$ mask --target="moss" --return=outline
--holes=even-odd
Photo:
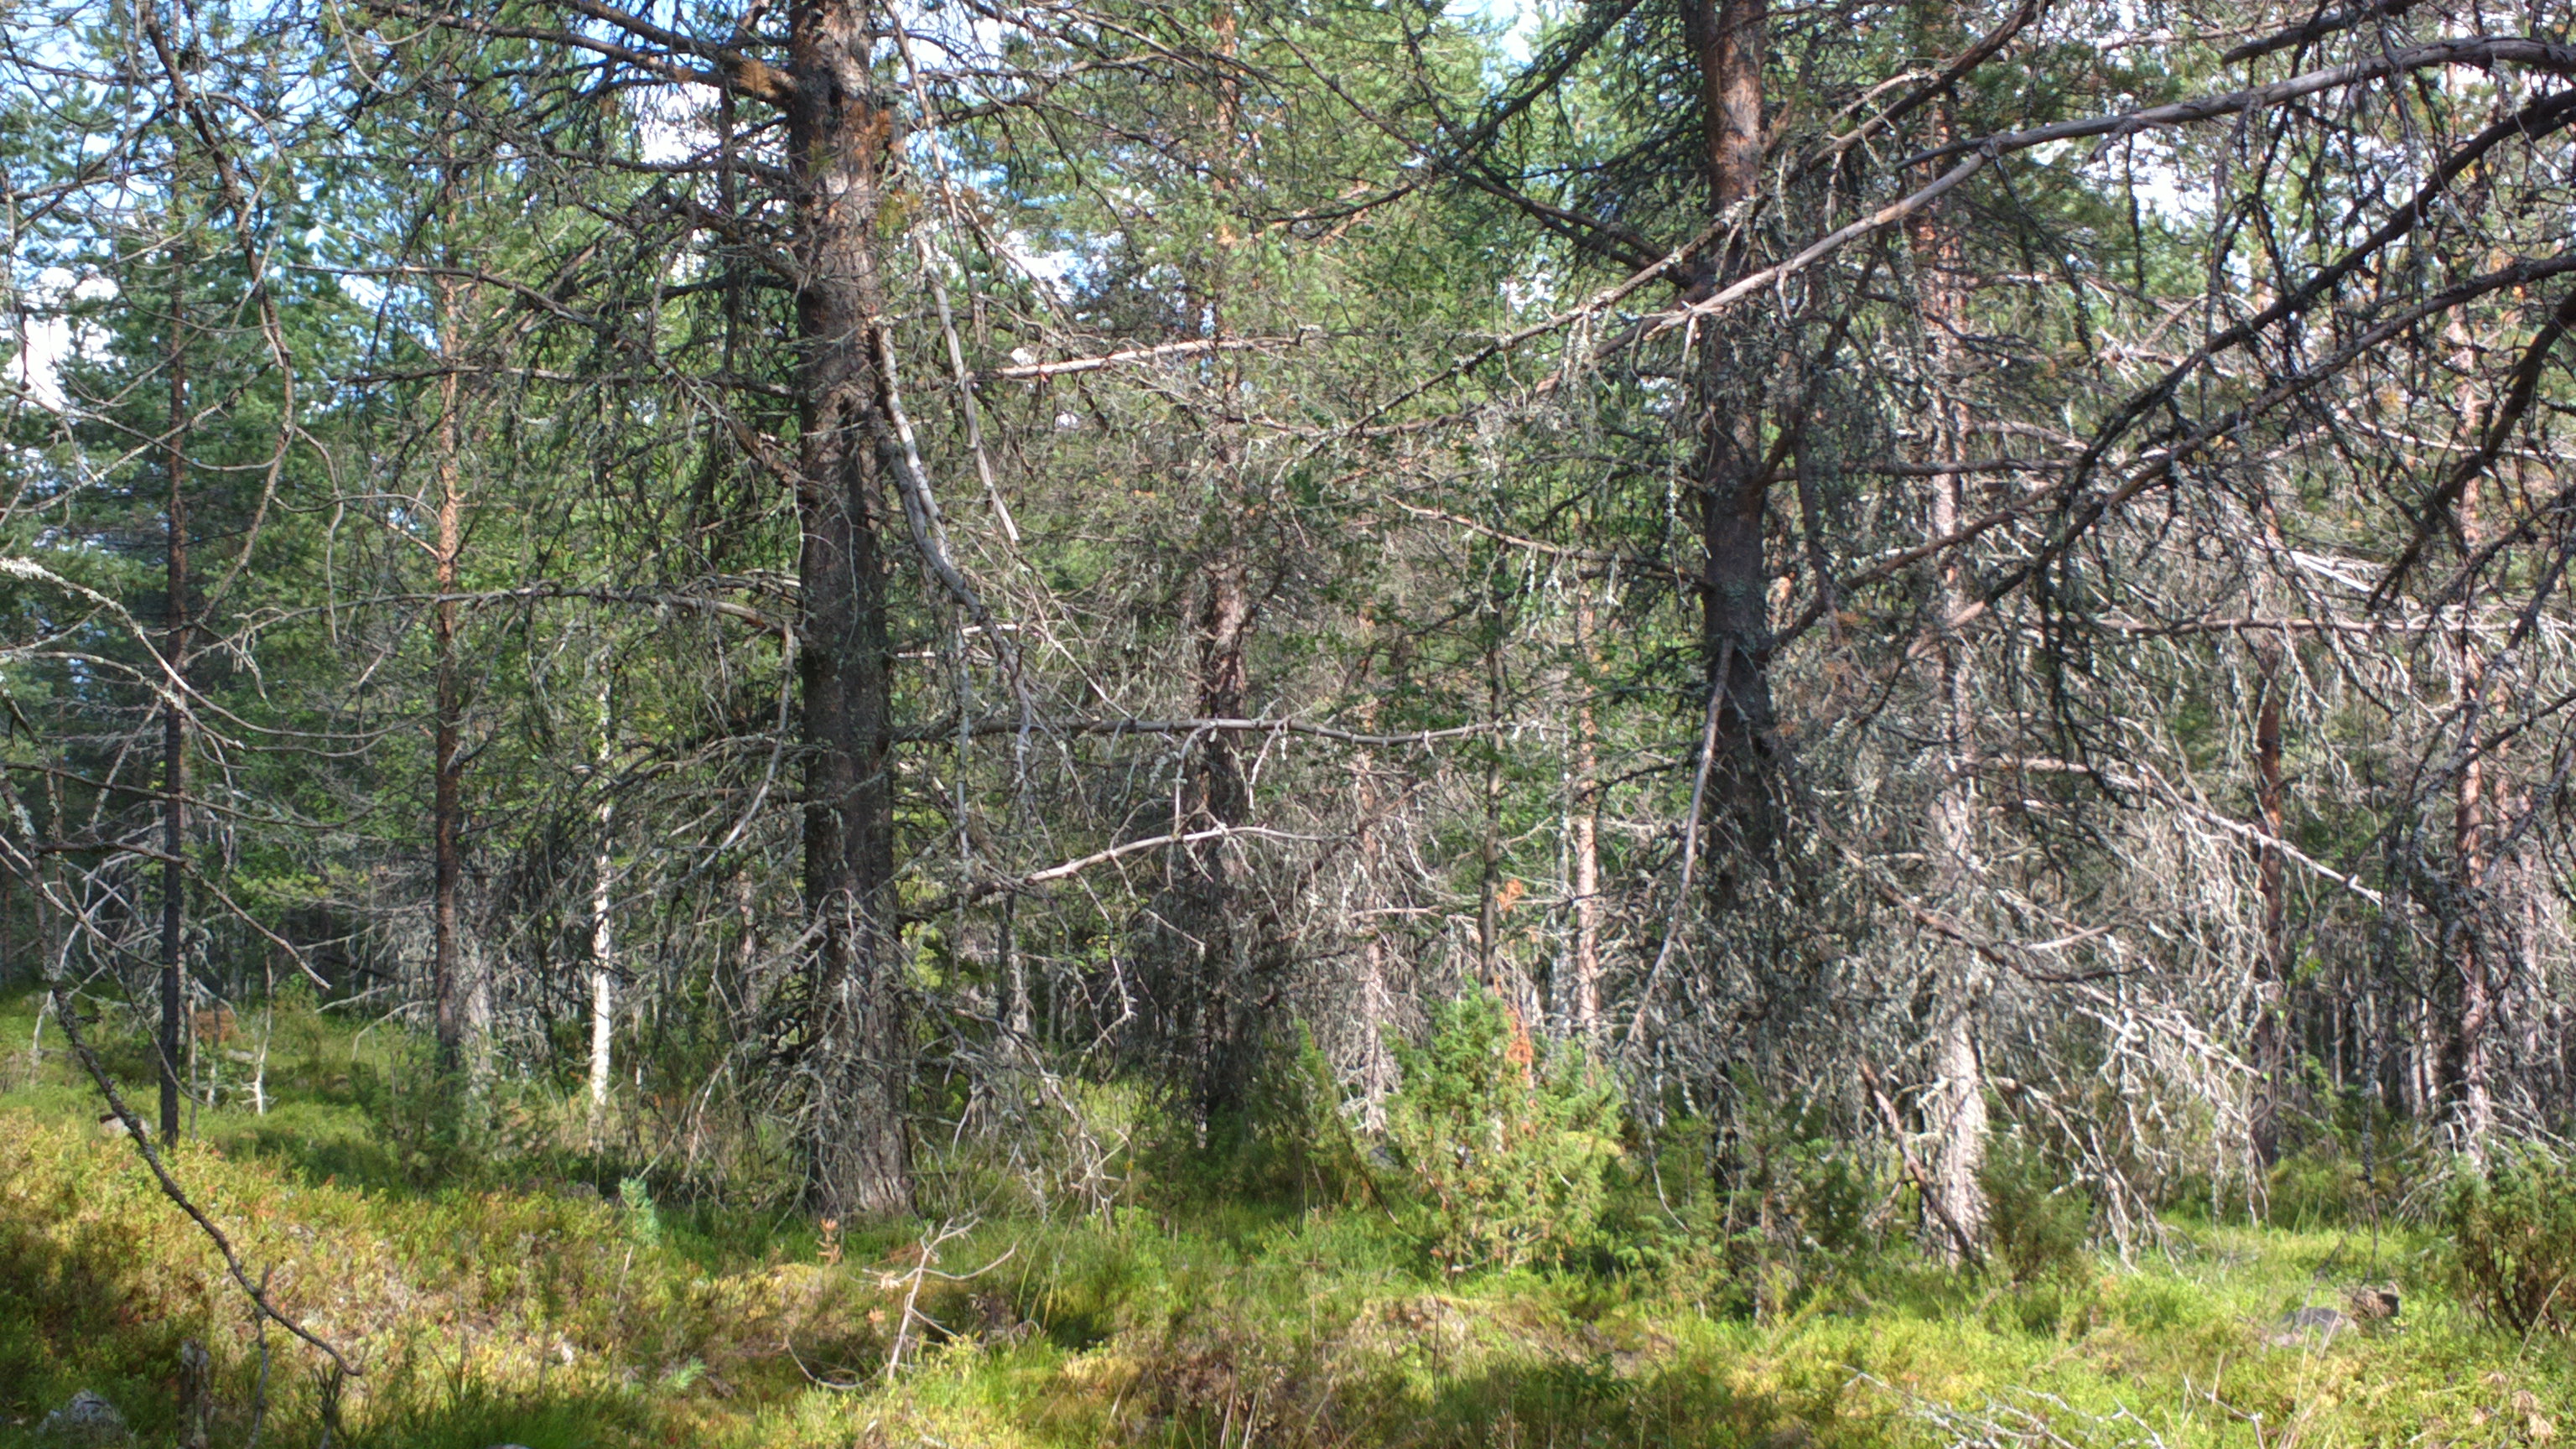
[[[1443,1274],[1381,1209],[1282,1186],[1277,1200],[1147,1206],[1108,1219],[995,1215],[943,1249],[942,1271],[988,1270],[965,1281],[922,1278],[918,1353],[885,1379],[922,1225],[853,1227],[830,1263],[812,1224],[781,1213],[660,1199],[650,1235],[615,1195],[565,1190],[561,1159],[498,1149],[445,1182],[381,1164],[398,1132],[346,1083],[350,1041],[323,1029],[293,1051],[272,1112],[209,1111],[174,1164],[287,1307],[360,1355],[367,1372],[346,1391],[343,1442],[360,1445],[757,1446],[944,1443],[952,1446],[1593,1444],[1846,1449],[1984,1440],[2184,1449],[2297,1441],[2306,1449],[2427,1443],[2507,1449],[2550,1443],[2576,1394],[2576,1365],[2554,1340],[2529,1347],[2461,1309],[2438,1242],[2413,1232],[2196,1225],[2130,1265],[2056,1241],[2043,1274],[1960,1278],[1925,1262],[1901,1235],[1854,1249],[1810,1290],[1745,1317],[1723,1252],[1604,1255],[1565,1269]],[[28,1443],[34,1419],[81,1387],[107,1394],[149,1439],[170,1439],[178,1343],[195,1337],[216,1354],[222,1444],[240,1444],[259,1363],[258,1338],[200,1234],[173,1211],[71,1083],[58,1078],[0,1093],[0,1446]],[[2282,1311],[2384,1278],[2405,1295],[2399,1324],[2322,1344],[2266,1342]],[[320,1426],[312,1357],[272,1331],[268,1443],[312,1443]]]

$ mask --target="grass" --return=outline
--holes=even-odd
[[[972,1279],[923,1278],[917,1306],[940,1325],[894,1374],[886,1370],[925,1226],[887,1224],[832,1244],[801,1218],[634,1204],[584,1188],[561,1157],[487,1152],[436,1161],[398,1122],[402,1043],[302,1020],[279,1036],[272,1110],[207,1110],[172,1165],[290,1311],[354,1353],[366,1370],[342,1392],[338,1444],[390,1446],[865,1445],[1808,1446],[1950,1445],[2458,1449],[2550,1444],[2576,1386],[2568,1343],[2518,1340],[2470,1320],[2445,1292],[2440,1244],[2421,1232],[2176,1223],[2167,1250],[2128,1263],[2090,1254],[2031,1284],[1945,1274],[1896,1240],[1811,1279],[1777,1311],[1749,1317],[1722,1253],[1678,1253],[1632,1270],[1442,1276],[1380,1213],[1215,1195],[1142,1197],[1114,1218],[991,1217],[941,1248],[937,1267]],[[218,1363],[217,1445],[243,1443],[263,1359],[260,1339],[204,1239],[167,1204],[52,1054],[31,1082],[24,1067],[34,1003],[0,1008],[0,1173],[0,1445],[31,1444],[42,1413],[86,1387],[118,1404],[145,1443],[172,1441],[180,1342],[205,1342]],[[2407,1301],[2399,1327],[2322,1346],[2266,1343],[2281,1313],[2363,1279],[2395,1279]],[[263,1444],[312,1445],[322,1429],[314,1356],[270,1330]]]

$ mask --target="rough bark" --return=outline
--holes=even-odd
[[[1188,953],[1196,966],[1182,985],[1191,1092],[1201,1118],[1240,1108],[1250,1080],[1249,1039],[1253,1031],[1249,942],[1243,930],[1225,842],[1221,839],[1198,844],[1182,862]],[[1246,649],[1253,612],[1246,561],[1239,548],[1229,547],[1205,569],[1198,629],[1196,704],[1202,718],[1241,717],[1249,689]],[[1197,747],[1188,784],[1189,829],[1234,828],[1249,823],[1251,802],[1236,735],[1214,731]]]
[[[1989,1132],[1978,1025],[1988,987],[1986,964],[1977,953],[1953,941],[1934,941],[1932,1130],[1935,1138],[1931,1173],[1934,1213],[1945,1231],[1929,1235],[1955,1265],[1979,1254],[1985,1242],[1988,1204],[1981,1179]],[[1977,758],[1974,653],[1962,630],[1974,603],[1961,554],[1955,549],[1937,556],[1932,650],[1938,671],[1935,713],[1943,740],[1929,818],[1934,890],[1948,912],[1972,920],[1977,913]],[[1910,233],[1936,399],[1931,412],[1933,445],[1940,457],[1960,457],[1968,434],[1955,394],[1964,370],[1955,341],[1962,325],[1962,253],[1957,233],[1929,210],[1918,217]],[[1962,474],[1941,472],[1930,479],[1926,532],[1929,541],[1945,538],[1957,531],[1962,515]],[[1946,141],[1951,129],[1945,108],[1936,118],[1936,136]]]
[[[1721,904],[1735,898],[1749,870],[1767,869],[1778,833],[1770,765],[1776,742],[1768,669],[1771,650],[1765,522],[1768,489],[1764,474],[1759,360],[1745,354],[1731,329],[1709,328],[1702,335],[1697,371],[1698,439],[1694,469],[1703,553],[1701,646],[1717,716],[1705,823],[1713,868],[1709,878]],[[1758,194],[1763,150],[1763,64],[1767,33],[1767,0],[1693,0],[1686,12],[1688,36],[1701,82],[1709,205],[1722,218]],[[1711,294],[1747,269],[1750,250],[1745,227],[1718,250],[1691,291]]]
[[[1228,843],[1221,839],[1195,846],[1182,866],[1188,953],[1196,968],[1184,986],[1190,1087],[1202,1129],[1213,1116],[1237,1112],[1246,1104],[1261,1025],[1256,932],[1248,928],[1242,882],[1233,878]],[[1243,459],[1233,437],[1216,436],[1214,464],[1224,477],[1232,515],[1220,521],[1219,544],[1201,570],[1195,693],[1202,718],[1241,718],[1249,695],[1248,646],[1257,609],[1240,505],[1235,503]],[[1246,158],[1240,81],[1226,68],[1213,80],[1213,110],[1201,117],[1216,217],[1195,308],[1207,317],[1210,341],[1223,342],[1231,317],[1235,253],[1242,240],[1224,214]],[[1251,823],[1252,803],[1237,736],[1220,732],[1205,739],[1196,753],[1190,788],[1192,829],[1234,828]],[[1228,5],[1209,18],[1212,50],[1230,62],[1241,46],[1241,16]]]
[[[802,0],[789,14],[788,160],[794,207],[800,442],[797,473],[802,624],[798,657],[807,750],[804,889],[815,932],[808,1066],[811,1075],[810,1172],[819,1207],[839,1217],[909,1213],[913,1198],[906,1112],[910,1062],[897,929],[890,894],[895,867],[893,813],[883,461],[892,433],[871,344],[886,312],[875,225],[895,119],[877,92],[869,61],[876,37],[864,6],[847,0]]]

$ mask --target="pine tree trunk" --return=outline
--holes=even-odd
[[[1714,867],[1709,878],[1720,903],[1736,900],[1748,870],[1767,869],[1778,837],[1769,760],[1776,746],[1768,668],[1771,646],[1765,530],[1767,480],[1764,476],[1759,360],[1743,354],[1729,328],[1704,328],[1697,371],[1698,453],[1694,471],[1702,540],[1702,648],[1716,721],[1705,822]],[[1712,210],[1721,216],[1758,194],[1764,148],[1762,71],[1767,40],[1767,0],[1693,0],[1686,10],[1687,33],[1701,80],[1707,179]],[[1710,295],[1748,267],[1749,246],[1737,239],[1712,258],[1692,293]]]
[[[1989,1210],[1981,1178],[1989,1130],[1977,1022],[1985,993],[1985,974],[1978,956],[1956,943],[1940,942],[1935,948],[1940,958],[1934,994],[1934,1185],[1941,1200],[1939,1216],[1956,1229],[1933,1235],[1955,1264],[1963,1253],[1956,1234],[1982,1245]],[[1942,563],[1937,604],[1943,715],[1948,744],[1939,763],[1944,777],[1935,794],[1931,819],[1937,893],[1955,910],[1972,914],[1975,882],[1975,724],[1970,658],[1957,626],[1968,604],[1961,567],[1953,554]],[[1958,527],[1958,474],[1935,477],[1928,533],[1945,538]]]
[[[1978,1025],[1987,989],[1985,964],[1975,952],[1956,942],[1934,941],[1936,979],[1933,994],[1933,1182],[1942,1230],[1931,1235],[1954,1266],[1984,1241],[1989,1208],[1981,1179],[1989,1132]],[[1976,853],[1976,715],[1973,655],[1961,631],[1971,604],[1963,561],[1955,550],[1936,556],[1934,652],[1939,672],[1935,712],[1944,741],[1929,821],[1935,897],[1954,916],[1974,920],[1981,883]],[[1935,456],[1960,457],[1966,442],[1963,412],[1950,394],[1963,381],[1955,340],[1962,327],[1961,250],[1956,232],[1930,212],[1917,218],[1910,235],[1936,396],[1931,410]],[[1931,541],[1956,533],[1962,516],[1962,475],[1945,472],[1932,477],[1925,532]],[[1952,129],[1945,103],[1935,119],[1935,139],[1946,140]]]
[[[181,1132],[179,1075],[185,1017],[183,962],[187,765],[185,705],[176,697],[176,680],[163,683],[175,692],[163,709],[162,911],[160,949],[158,1063],[160,1141],[175,1142]],[[165,655],[172,674],[183,679],[189,643],[188,592],[190,588],[186,499],[189,392],[186,358],[184,266],[174,266],[170,341],[167,359],[169,394],[165,465],[169,490],[167,502]]]
[[[462,720],[465,690],[459,648],[457,589],[461,556],[464,497],[459,454],[459,300],[454,282],[440,283],[439,350],[444,366],[435,441],[438,496],[433,574],[437,600],[432,607],[433,682],[433,973],[438,1053],[442,1068],[452,1073],[462,1067],[479,1073],[488,1053],[485,1042],[489,1019],[488,987],[480,980],[480,963],[465,950],[461,940]]]
[[[1184,948],[1197,965],[1184,989],[1193,1100],[1202,1119],[1241,1107],[1248,1081],[1249,947],[1236,919],[1238,903],[1228,867],[1229,845],[1220,839],[1192,847],[1183,864],[1188,927],[1195,941]],[[1253,612],[1246,563],[1239,549],[1229,546],[1205,571],[1198,643],[1196,709],[1202,718],[1240,718],[1248,695],[1247,641]],[[1190,784],[1189,829],[1236,828],[1250,821],[1250,800],[1236,735],[1221,730],[1207,735],[1196,750]]]
[[[2473,1162],[2483,1167],[2493,1128],[2493,1107],[2488,1058],[2488,1035],[2493,1013],[2489,955],[2484,941],[2487,891],[2487,798],[2485,760],[2474,752],[2479,731],[2479,697],[2485,666],[2473,634],[2475,591],[2461,601],[2456,662],[2465,747],[2473,751],[2463,766],[2455,804],[2456,906],[2455,921],[2459,1000],[2452,1050],[2455,1060],[2459,1147]],[[2465,549],[2473,552],[2480,544],[2478,479],[2472,474],[2462,489],[2457,513]],[[2475,410],[2469,412],[2471,432],[2475,430]]]
[[[2281,839],[2284,827],[2281,716],[2285,643],[2280,637],[2258,635],[2251,641],[2256,656],[2258,700],[2254,734],[2258,816],[2266,841],[2257,848],[2258,881],[2262,904],[2262,929],[2253,1042],[2255,1093],[2249,1114],[2249,1136],[2257,1165],[2266,1171],[2278,1161],[2281,1105],[2287,1049],[2285,1012],[2287,887],[2283,852],[2269,841]]]
[[[1588,667],[1596,663],[1594,604],[1588,596],[1578,598],[1574,619],[1576,646],[1588,670],[1578,684],[1569,808],[1570,882],[1573,899],[1573,1012],[1575,1028],[1585,1042],[1598,1046],[1601,1027],[1601,901],[1598,836],[1601,803],[1598,758],[1598,730],[1590,695],[1591,676]]]
[[[870,59],[876,40],[864,6],[849,0],[801,0],[789,15],[788,155],[794,200],[801,437],[798,473],[802,629],[798,659],[807,747],[804,886],[817,934],[809,1031],[811,1173],[819,1207],[839,1217],[908,1214],[913,1200],[907,1121],[910,1057],[898,938],[890,892],[894,869],[887,571],[882,552],[885,450],[893,433],[871,347],[886,310],[874,227],[895,119],[878,97]]]

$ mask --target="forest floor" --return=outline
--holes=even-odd
[[[2469,1320],[2444,1291],[2440,1244],[2421,1230],[2171,1223],[2160,1249],[2073,1259],[2033,1283],[1941,1272],[1898,1241],[1751,1314],[1720,1266],[1442,1277],[1375,1212],[1214,1198],[1082,1217],[987,1217],[922,1261],[922,1224],[830,1236],[796,1213],[682,1209],[541,1170],[535,1157],[475,1172],[405,1161],[368,1090],[368,1038],[318,1026],[274,1049],[269,1110],[207,1110],[171,1165],[285,1307],[361,1361],[339,1396],[337,1444],[401,1446],[844,1445],[1438,1445],[1983,1446],[1992,1449],[2548,1446],[2576,1391],[2568,1343],[2519,1341]],[[0,1446],[37,1443],[42,1415],[85,1388],[117,1405],[144,1444],[174,1442],[182,1341],[214,1351],[217,1446],[244,1444],[261,1391],[262,1344],[207,1240],[165,1200],[56,1048],[30,1063],[35,999],[0,1006]],[[312,1446],[322,1435],[316,1355],[268,1330],[263,1445]],[[2405,1299],[2396,1322],[2323,1340],[2281,1334],[2281,1315],[2366,1280],[2395,1282]]]

